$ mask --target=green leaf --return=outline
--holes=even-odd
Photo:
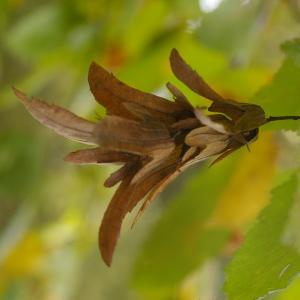
[[[253,22],[257,17],[258,11],[259,13],[262,5],[259,1],[253,1],[248,5],[240,5],[239,1],[233,0],[226,0],[228,1],[221,2],[219,8],[208,14],[204,14],[202,23],[198,30],[201,40],[206,44],[212,47],[230,52],[236,51],[237,47],[241,48],[242,42],[247,43],[248,49],[250,45],[247,41],[253,30]],[[235,25],[239,23],[239,27]]]
[[[0,198],[13,198],[17,197],[24,198],[24,194],[28,193],[37,187],[42,173],[43,175],[45,166],[44,163],[45,159],[43,153],[46,147],[45,140],[40,139],[38,140],[37,136],[30,135],[23,132],[10,129],[10,132],[1,132],[0,137],[1,148],[0,151]]]
[[[300,40],[295,40],[284,44],[282,47],[287,56],[278,72],[275,76],[270,84],[264,87],[253,97],[252,102],[256,103],[262,106],[268,116],[300,115],[300,88],[299,90],[300,82]],[[273,122],[265,126],[270,129],[290,129],[292,130],[299,129],[300,123],[299,121],[290,120],[288,121],[283,121]]]
[[[289,221],[289,215],[295,201],[295,194],[297,187],[297,180],[295,175],[290,180],[274,190],[271,202],[262,212],[257,221],[247,234],[245,242],[241,248],[240,248],[227,268],[226,277],[225,289],[228,295],[228,300],[251,300],[266,296],[274,291],[284,288],[288,285],[290,281],[300,269],[300,257],[291,240],[287,242],[285,236],[285,231]]]
[[[57,5],[47,4],[32,11],[16,23],[5,37],[5,43],[9,50],[16,54],[27,62],[28,60],[35,61],[40,57],[56,49],[58,44],[63,40],[64,33],[62,27],[59,7]]]
[[[299,67],[300,67],[300,39],[293,39],[295,40],[288,41],[284,43],[281,45],[281,49],[285,52],[286,55],[290,56]]]
[[[132,55],[138,53],[147,47],[147,46],[151,41],[164,27],[164,17],[168,12],[168,8],[165,2],[161,1],[152,1],[147,3],[147,8],[139,11],[139,12],[132,21],[131,24],[128,24],[127,31],[124,36],[124,44],[128,53]],[[155,18],[152,17],[155,16]]]

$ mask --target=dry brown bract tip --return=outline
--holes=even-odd
[[[194,163],[215,157],[214,163],[219,161],[237,149],[254,141],[258,135],[258,128],[265,123],[280,119],[300,119],[294,116],[266,118],[264,111],[259,105],[238,102],[234,100],[225,99],[215,91],[185,62],[176,49],[173,49],[170,56],[171,67],[176,77],[196,93],[212,101],[208,109],[212,114],[208,114],[200,108],[193,108],[183,93],[170,83],[166,85],[174,98],[174,102],[152,94],[143,92],[128,86],[117,79],[110,73],[96,63],[92,63],[89,70],[88,79],[91,91],[98,103],[106,108],[107,115],[96,123],[88,121],[77,116],[71,112],[55,105],[50,105],[40,100],[34,98],[30,100],[21,91],[14,89],[15,94],[21,101],[32,116],[41,123],[63,136],[84,143],[95,145],[94,148],[78,150],[69,154],[64,160],[80,164],[122,163],[122,166],[105,181],[105,186],[110,187],[116,184],[120,183],[104,215],[99,232],[99,246],[102,257],[107,266],[111,264],[113,254],[119,235],[122,222],[126,214],[132,211],[137,204],[145,198],[138,213],[138,217],[144,210],[171,181],[183,170]]]

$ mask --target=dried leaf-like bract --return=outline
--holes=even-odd
[[[31,115],[41,123],[50,128],[62,136],[96,146],[93,148],[80,150],[69,154],[64,160],[80,164],[122,163],[122,166],[105,181],[104,186],[109,187],[120,183],[104,215],[99,232],[99,247],[103,259],[107,266],[111,264],[114,251],[119,235],[123,219],[139,202],[143,200],[138,216],[181,171],[193,164],[215,156],[214,164],[219,161],[237,149],[252,142],[258,137],[258,127],[272,120],[291,118],[298,119],[299,117],[266,117],[263,109],[257,105],[238,102],[234,100],[226,99],[216,92],[187,64],[174,48],[170,56],[171,67],[176,77],[196,93],[212,101],[208,109],[212,114],[206,114],[202,109],[193,107],[181,91],[170,83],[166,85],[174,97],[174,101],[170,101],[161,97],[140,91],[125,84],[117,79],[103,68],[95,63],[91,64],[88,76],[90,88],[96,100],[106,108],[107,116],[96,123],[85,120],[62,108],[54,105],[50,105],[38,99],[29,100],[26,95],[16,89],[14,91]]]

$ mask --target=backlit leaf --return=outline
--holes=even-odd
[[[257,221],[249,231],[247,235],[244,243],[235,255],[227,268],[226,277],[225,289],[228,295],[228,300],[252,300],[264,296],[273,291],[287,287],[290,281],[300,270],[300,256],[292,241],[287,242],[284,238],[284,233],[289,221],[290,212],[296,200],[297,180],[296,176],[292,176],[290,180],[274,190],[272,199],[270,203],[261,213]]]

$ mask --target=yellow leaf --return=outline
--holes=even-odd
[[[235,229],[247,224],[249,221],[253,220],[268,201],[270,197],[270,192],[272,185],[272,180],[274,175],[277,155],[277,146],[270,132],[264,132],[256,143],[251,144],[251,152],[243,155],[234,173],[222,195],[212,217],[208,222],[208,225],[215,226],[223,226]]]
[[[1,270],[0,275],[0,291],[8,283],[14,279],[27,276],[32,275],[38,274],[41,266],[41,258],[45,251],[44,248],[43,243],[38,233],[32,232],[24,236],[24,237],[11,251],[3,262],[0,267]]]

